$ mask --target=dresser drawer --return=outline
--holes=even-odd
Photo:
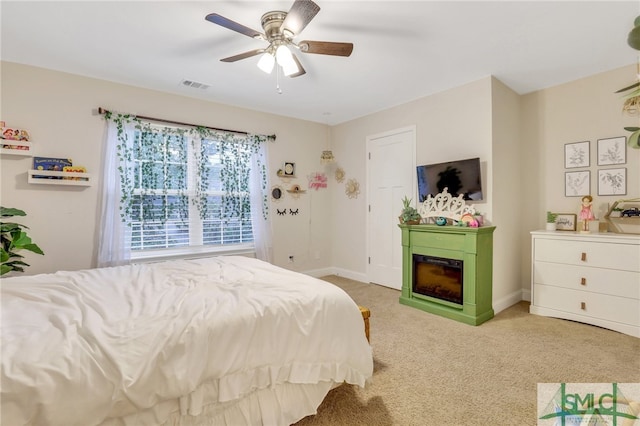
[[[535,305],[579,315],[611,321],[636,326],[640,326],[640,300],[636,299],[628,299],[621,297],[574,290],[570,289],[539,284],[534,284],[533,304]]]
[[[640,245],[619,243],[614,244],[608,243],[591,242],[587,243],[573,240],[563,240],[539,238],[535,239],[534,256],[535,261],[541,261],[564,264],[568,264],[640,272]]]
[[[640,272],[607,269],[536,261],[534,265],[534,284],[542,284],[562,287],[575,290],[591,292],[611,295],[634,299],[640,299]]]

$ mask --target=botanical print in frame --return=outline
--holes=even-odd
[[[605,165],[626,164],[626,137],[622,135],[622,137],[599,139],[597,143],[597,165],[601,166]]]
[[[589,195],[590,191],[590,171],[577,171],[575,172],[565,172],[565,196],[570,197],[574,197],[586,195]]]
[[[602,169],[598,170],[598,195],[626,195],[626,168],[615,168],[611,169]]]
[[[576,220],[577,214],[570,214],[558,213],[556,219],[556,230],[565,231],[576,231]]]
[[[565,144],[565,168],[589,167],[590,163],[590,143],[591,142],[587,141],[580,142],[570,143]]]

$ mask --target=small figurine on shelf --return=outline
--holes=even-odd
[[[579,218],[582,222],[581,231],[579,232],[585,232],[585,233],[589,232],[589,221],[595,219],[595,217],[592,211],[592,203],[593,199],[591,195],[587,195],[582,197],[581,202],[582,203]]]

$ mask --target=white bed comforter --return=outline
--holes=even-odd
[[[3,425],[95,425],[115,420],[125,424],[161,424],[174,411],[195,415],[215,403],[223,407],[254,392],[280,385],[346,382],[363,386],[372,373],[372,354],[363,332],[362,318],[356,304],[339,288],[326,282],[245,257],[216,257],[2,279],[1,413]]]

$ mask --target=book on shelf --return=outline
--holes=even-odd
[[[0,129],[0,139],[8,140],[25,141],[29,141],[30,135],[28,131],[24,129],[20,129],[2,126]]]
[[[21,144],[17,145],[13,144],[0,144],[0,148],[11,150],[15,150],[28,151],[30,150],[30,146],[25,144]]]
[[[63,169],[64,172],[79,173],[86,173],[86,168],[82,166],[65,166]],[[66,176],[62,179],[69,180],[83,181],[87,181],[90,180],[86,177],[80,177]]]
[[[43,157],[33,157],[33,170],[58,171],[63,171],[65,167],[69,167],[73,165],[71,159]],[[57,179],[62,179],[62,176],[53,176],[37,175],[33,175],[34,178]]]

